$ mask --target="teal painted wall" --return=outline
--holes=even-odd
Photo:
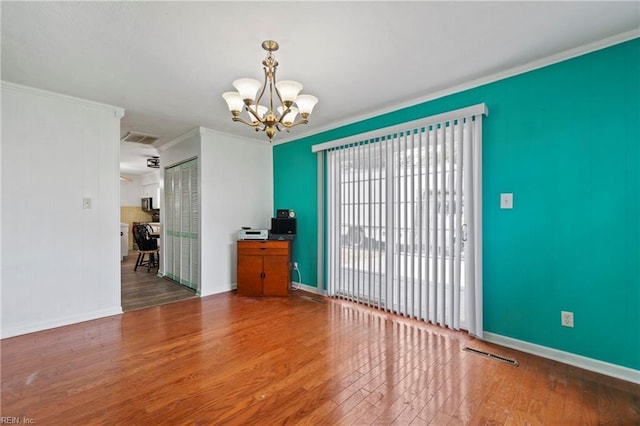
[[[483,177],[484,327],[485,331],[634,369],[640,369],[640,38],[563,62],[274,147],[274,195],[276,208],[295,208],[299,217],[298,237],[294,245],[293,258],[299,262],[305,284],[316,286],[317,157],[310,152],[312,145],[483,102],[487,104],[490,113],[483,123]],[[499,210],[500,192],[514,192],[514,210]],[[575,329],[560,327],[560,310],[574,311]]]

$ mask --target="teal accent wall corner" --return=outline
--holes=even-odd
[[[317,286],[317,159],[310,149],[313,145],[484,102],[490,111],[483,123],[483,207],[484,329],[489,332],[633,369],[640,370],[640,38],[525,73],[273,147],[275,208],[294,208],[298,216],[298,236],[294,244],[293,259],[299,263],[305,285]],[[499,210],[499,195],[504,192],[514,193],[514,209]],[[575,328],[560,327],[560,311],[574,312]]]
[[[318,268],[317,261],[317,232],[318,210],[316,185],[317,169],[317,159],[311,152],[311,144],[303,142],[274,145],[274,209],[292,209],[296,211],[297,225],[297,234],[292,246],[292,262],[298,262],[303,284],[316,286]],[[299,281],[300,277],[295,273],[291,278],[295,281]]]

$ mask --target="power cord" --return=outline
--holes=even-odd
[[[297,288],[292,282],[292,290],[295,291],[299,290],[300,289],[301,281],[302,283],[301,275],[300,271],[297,265],[294,265],[293,270],[297,272],[299,277],[298,286]]]

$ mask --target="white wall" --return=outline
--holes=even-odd
[[[162,173],[161,173],[160,169],[152,169],[152,171],[141,176],[140,175],[141,183],[144,186],[153,185],[157,185],[160,181],[162,177]]]
[[[154,208],[160,208],[160,171],[152,171],[154,172],[139,176],[127,176],[131,181],[120,181],[120,206],[141,207],[141,198],[146,197],[153,197]]]
[[[237,234],[243,225],[259,229],[269,229],[273,208],[273,192],[272,147],[267,143],[258,143],[205,129],[202,135],[201,155],[203,160],[201,169],[202,207],[202,290],[201,295],[214,294],[231,290],[236,282],[237,258]]]
[[[120,181],[120,206],[141,207],[141,198],[146,197],[153,197],[154,208],[159,208],[159,198],[161,174],[160,170],[156,169],[149,169],[152,171],[139,176],[126,175],[131,181]]]
[[[199,158],[201,205],[201,275],[200,292],[201,296],[230,291],[236,282],[236,242],[238,230],[243,226],[268,229],[273,208],[272,146],[263,144],[202,128],[196,128],[159,149],[162,169],[195,157]]]
[[[133,181],[120,181],[120,206],[141,207],[141,199],[143,196],[143,189],[142,182],[139,178],[135,177],[130,179]]]
[[[120,121],[124,111],[119,108],[2,82],[2,156],[1,161],[2,211],[1,336],[6,337],[115,314],[121,313],[120,288],[119,193],[119,143]],[[83,209],[83,198],[90,198],[91,209]]]

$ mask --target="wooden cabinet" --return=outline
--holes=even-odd
[[[237,294],[248,296],[288,296],[290,284],[290,241],[277,241],[273,240],[259,241],[251,241],[244,240],[238,241],[237,264]]]

